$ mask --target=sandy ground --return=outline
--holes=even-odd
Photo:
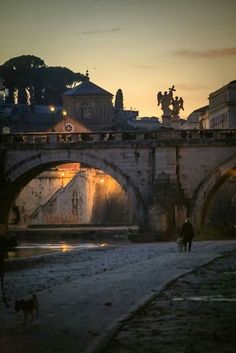
[[[75,353],[82,352],[91,347],[106,333],[106,329],[124,315],[135,307],[144,297],[160,290],[171,280],[210,261],[225,251],[236,250],[236,241],[220,241],[216,242],[199,242],[194,244],[192,253],[178,253],[175,243],[131,244],[127,245],[95,248],[45,256],[41,256],[30,260],[15,261],[8,264],[9,270],[6,275],[6,289],[10,304],[9,310],[1,302],[0,309],[0,353],[44,353],[62,352]],[[40,317],[33,322],[23,326],[21,312],[18,316],[14,312],[14,299],[27,295],[33,292],[37,294],[40,304]]]

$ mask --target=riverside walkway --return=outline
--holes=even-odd
[[[89,249],[45,256],[27,261],[21,265],[16,263],[15,270],[11,269],[6,275],[6,287],[7,293],[10,298],[10,309],[0,305],[0,333],[1,353],[29,353],[76,352],[97,352],[120,320],[128,317],[137,309],[161,291],[170,281],[203,265],[226,252],[236,250],[236,241],[212,241],[210,242],[194,242],[193,253],[178,253],[175,243],[164,243],[132,244],[114,247],[104,246],[97,249]],[[22,317],[14,315],[14,299],[30,293],[36,291],[40,304],[40,314],[39,319],[22,327]],[[117,351],[124,353],[123,349]]]

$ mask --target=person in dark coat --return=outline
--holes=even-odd
[[[189,252],[191,251],[192,241],[194,236],[194,232],[193,227],[191,223],[189,218],[188,217],[183,225],[181,235],[182,233],[183,241],[183,247],[184,251],[187,251],[187,248]]]

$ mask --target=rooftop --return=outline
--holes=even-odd
[[[88,79],[85,81],[81,82],[78,86],[63,93],[63,96],[77,96],[96,95],[106,95],[113,96],[112,94],[100,87],[93,83]]]

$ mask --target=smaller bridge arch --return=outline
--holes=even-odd
[[[214,169],[214,171],[198,185],[191,200],[190,207],[190,213],[195,225],[198,227],[200,227],[206,223],[207,213],[211,202],[213,197],[222,184],[235,174],[236,176],[236,155],[233,155]]]

